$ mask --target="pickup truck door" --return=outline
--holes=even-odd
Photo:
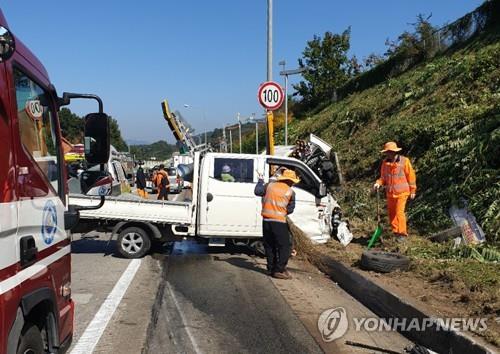
[[[203,180],[200,197],[199,230],[200,235],[242,237],[256,237],[261,236],[260,211],[260,199],[254,195],[254,190],[257,180],[256,170],[259,159],[255,157],[224,156],[216,157],[206,160],[207,165],[201,168],[208,169],[203,175]],[[223,168],[230,171],[221,177]]]
[[[330,208],[328,208],[328,196],[321,198],[317,197],[320,182],[309,168],[299,161],[281,160],[278,158],[268,158],[266,162],[266,172],[272,166],[286,167],[295,170],[301,181],[292,187],[295,192],[295,211],[288,216],[294,223],[314,241],[321,243],[326,242],[330,236]]]

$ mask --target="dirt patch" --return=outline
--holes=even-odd
[[[314,245],[292,224],[291,229],[294,238],[295,246],[298,252],[298,256],[314,264],[321,261],[324,256],[328,256],[361,273],[374,282],[407,301],[431,316],[442,318],[462,317],[471,318],[486,318],[488,327],[486,331],[477,331],[472,333],[499,347],[500,343],[500,324],[498,320],[500,316],[500,265],[493,263],[484,263],[474,260],[452,259],[436,259],[437,248],[446,246],[433,244],[429,241],[418,237],[411,237],[403,246],[390,240],[385,240],[381,250],[403,253],[411,258],[411,265],[409,271],[384,274],[359,269],[359,261],[362,253],[366,248],[367,238],[356,238],[345,249],[337,240],[332,240],[323,245]]]

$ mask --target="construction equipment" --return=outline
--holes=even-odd
[[[185,126],[181,119],[171,112],[169,106],[167,99],[165,99],[161,104],[164,118],[167,122],[169,127],[173,134],[177,142],[191,155],[198,151],[211,151],[210,145],[205,144],[201,144],[197,145],[189,132],[189,128]]]

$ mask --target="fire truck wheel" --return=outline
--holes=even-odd
[[[30,323],[26,323],[21,333],[21,336],[19,341],[19,345],[17,350],[17,354],[40,354],[44,353],[44,346],[42,338],[40,331],[36,325]]]
[[[138,227],[128,227],[123,230],[119,235],[117,241],[118,245],[117,246],[119,254],[126,258],[140,258],[144,256],[150,250],[151,246],[151,242],[150,238],[146,232],[142,229]]]

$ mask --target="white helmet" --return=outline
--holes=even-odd
[[[225,164],[222,168],[222,173],[230,173],[231,171],[231,170],[230,166],[226,165]]]

